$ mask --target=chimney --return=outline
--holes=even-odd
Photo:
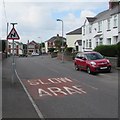
[[[57,34],[57,37],[59,37],[59,34]]]
[[[119,5],[119,1],[117,0],[110,0],[109,3],[109,9],[113,9],[115,7]]]

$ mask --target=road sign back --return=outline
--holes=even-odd
[[[11,39],[16,40],[20,39],[20,38],[17,32],[14,27],[13,27],[9,34],[8,33],[7,39]]]

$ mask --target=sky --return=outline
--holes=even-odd
[[[57,35],[58,33],[61,37],[62,31],[62,22],[55,19],[59,19],[63,20],[64,27],[63,31],[64,35],[65,38],[67,33],[76,29],[82,26],[84,22],[86,17],[93,17],[99,13],[107,9],[108,9],[108,0],[90,0],[92,1],[86,0],[37,0],[2,0],[0,4],[1,13],[0,16],[0,21],[2,21],[1,25],[0,26],[0,39],[6,39],[7,33],[7,23],[9,23],[8,29],[8,34],[12,28],[12,26],[10,23],[17,23],[17,25],[15,25],[15,28],[20,37],[19,43],[20,42],[27,43],[28,40],[31,41],[33,40],[39,43],[46,41],[52,37]]]

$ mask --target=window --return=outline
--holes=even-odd
[[[102,45],[103,44],[103,40],[104,39],[100,38],[99,43],[99,45]]]
[[[93,47],[92,46],[92,43],[90,38],[89,40],[89,48]]]
[[[83,41],[83,48],[85,48],[85,41]]]
[[[96,39],[96,46],[98,46],[98,39]]]
[[[114,44],[118,43],[118,36],[114,36],[113,38],[113,42]]]
[[[117,15],[115,15],[114,18],[114,27],[117,27]]]
[[[79,46],[82,46],[82,40],[79,40],[78,42]]]
[[[33,51],[34,50],[30,50],[28,51],[32,53]]]
[[[86,40],[86,48],[88,48],[88,40]]]
[[[111,45],[111,38],[107,38],[107,41],[108,45]]]
[[[83,26],[83,35],[85,35],[85,26]]]
[[[92,27],[93,26],[89,25],[89,33],[92,33]]]
[[[34,45],[28,45],[28,48],[33,49],[34,47]]]
[[[108,19],[107,22],[107,30],[110,30],[110,19]]]
[[[102,30],[102,21],[99,21],[98,24],[98,32],[101,32]]]

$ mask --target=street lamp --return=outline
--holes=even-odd
[[[59,19],[57,19],[57,21],[61,21],[62,23],[62,64],[64,61],[64,55],[63,46],[64,48],[63,43],[63,20]]]

